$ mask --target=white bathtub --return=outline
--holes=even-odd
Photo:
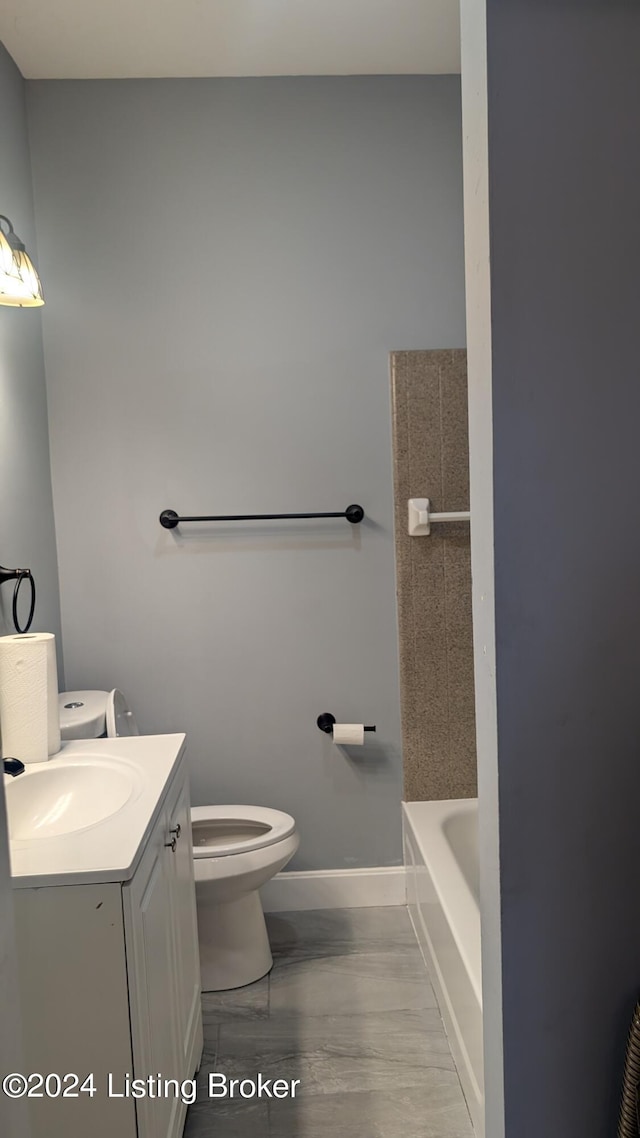
[[[403,807],[405,857],[409,909],[437,997],[476,1133],[481,1138],[484,1134],[481,961],[477,837],[477,799],[405,803]]]

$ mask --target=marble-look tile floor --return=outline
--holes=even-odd
[[[189,1108],[184,1138],[343,1138],[472,1138],[473,1131],[438,1009],[406,909],[396,908],[326,910],[272,915],[267,918],[274,959],[271,975],[243,989],[203,995],[205,1045],[197,1102]],[[230,1078],[277,1078],[301,1081],[295,1099],[209,1100],[207,1090],[209,1072],[222,1072]]]

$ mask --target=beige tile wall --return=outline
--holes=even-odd
[[[476,796],[476,767],[469,527],[467,522],[435,526],[430,536],[409,538],[407,531],[407,502],[409,497],[429,497],[434,510],[469,510],[466,351],[460,350],[394,352],[391,357],[393,413],[395,520],[405,798],[412,801]]]

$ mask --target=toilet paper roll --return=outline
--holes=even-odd
[[[333,726],[333,742],[338,745],[363,745],[364,741],[364,724],[354,723],[335,723]]]
[[[49,633],[34,634],[16,634],[0,638],[0,735],[3,757],[16,757],[26,764],[46,761],[50,756],[60,750],[57,671],[54,635]]]

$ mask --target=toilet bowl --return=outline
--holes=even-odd
[[[288,814],[271,809],[245,806],[195,806],[191,811],[202,983],[203,990],[222,990],[238,987],[264,976],[272,967],[272,957],[259,892],[260,888],[286,865],[298,848],[299,840],[294,819]]]
[[[242,805],[192,806],[191,815],[202,991],[218,991],[244,986],[266,975],[273,963],[259,892],[260,888],[286,865],[298,848],[299,838],[294,819],[286,813],[262,807]],[[61,739],[132,736],[140,733],[123,694],[115,688],[111,693],[96,691],[63,692],[59,696]]]

